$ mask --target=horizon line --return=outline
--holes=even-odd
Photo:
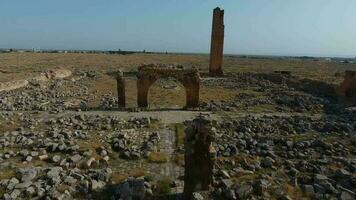
[[[136,53],[167,54],[191,54],[208,55],[211,53],[207,52],[192,52],[188,51],[184,52],[174,51],[149,51],[145,49],[141,50],[124,50],[119,48],[117,49],[105,49],[107,50],[101,49],[55,49],[43,48],[45,49],[37,48],[0,48],[0,50],[13,50],[20,51],[18,50],[27,51],[80,51],[90,51],[105,52],[116,51],[129,52]],[[306,53],[285,54],[275,53],[264,53],[260,54],[254,53],[224,53],[224,56],[248,56],[269,57],[304,57],[325,58],[346,58],[350,59],[351,58],[356,59],[356,54],[352,55],[334,55]]]

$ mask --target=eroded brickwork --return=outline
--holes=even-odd
[[[215,133],[211,121],[202,116],[199,116],[191,122],[187,124],[185,142],[185,165],[184,188],[184,196],[186,200],[192,199],[192,193],[199,191],[209,191],[213,181],[213,170],[216,154],[216,152],[212,144],[214,140]]]
[[[120,108],[124,108],[126,106],[125,93],[125,80],[122,71],[118,71],[116,74],[117,85],[118,101],[118,107]]]
[[[222,66],[223,62],[223,58],[224,38],[224,10],[222,10],[218,7],[214,9],[213,14],[212,31],[211,40],[210,61],[210,66],[209,71],[212,76],[218,76],[223,74]]]

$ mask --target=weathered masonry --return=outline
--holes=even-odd
[[[185,87],[186,95],[186,107],[191,108],[198,107],[199,101],[200,80],[200,76],[198,70],[194,68],[190,69],[185,69],[181,66],[176,66],[156,65],[150,64],[152,65],[146,65],[138,67],[137,80],[137,103],[139,107],[148,107],[148,93],[151,86],[154,82],[161,78],[165,78],[172,77],[179,81]]]
[[[211,39],[210,60],[210,67],[209,69],[210,75],[215,76],[219,76],[223,74],[222,66],[223,62],[223,58],[224,38],[224,10],[222,10],[218,7],[214,9],[213,13],[212,32]]]
[[[192,193],[200,191],[210,191],[213,181],[213,170],[216,157],[216,152],[212,144],[215,137],[215,133],[212,127],[212,121],[208,120],[203,116],[199,116],[189,123],[185,131],[186,134],[184,147],[185,149],[185,164],[184,187],[184,199],[188,200],[192,199]]]
[[[117,85],[118,101],[118,107],[120,108],[124,108],[126,106],[125,93],[125,85],[126,85],[124,77],[122,71],[118,71],[115,75],[115,77],[117,81]]]
[[[356,71],[352,71],[350,70],[345,72],[345,78],[344,80],[339,86],[336,90],[337,93],[341,102],[352,105],[356,105]]]

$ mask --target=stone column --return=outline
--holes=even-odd
[[[118,101],[118,106],[119,108],[123,108],[126,107],[125,92],[125,80],[123,76],[123,72],[122,71],[118,71],[116,75],[117,85]]]
[[[186,135],[185,140],[185,165],[184,188],[184,199],[188,200],[192,199],[192,193],[199,191],[206,191],[210,190],[213,180],[213,170],[216,154],[216,152],[212,145],[214,138],[215,133],[212,129],[212,125],[211,121],[207,120],[203,116],[199,116],[187,125],[187,127],[185,131]]]
[[[212,32],[211,39],[210,60],[210,67],[209,69],[210,75],[215,76],[219,76],[223,74],[222,66],[223,60],[223,56],[224,36],[224,10],[222,10],[218,7],[214,9],[213,13]]]
[[[193,85],[189,87],[187,87],[185,88],[186,92],[186,108],[195,108],[199,106],[199,85]]]
[[[151,82],[148,78],[142,77],[144,78],[138,78],[137,83],[137,101],[138,107],[143,108],[144,108],[148,107],[148,97],[149,87],[151,86]]]
[[[200,82],[200,77],[198,73],[196,76],[197,77],[189,77],[185,76],[182,80],[181,82],[182,82],[185,88],[186,94],[186,108],[195,108],[199,106],[199,100]]]

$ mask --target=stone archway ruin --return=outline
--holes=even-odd
[[[183,66],[175,66],[157,65],[151,64],[149,65],[143,65],[138,68],[137,79],[137,101],[138,107],[148,107],[148,94],[149,90],[152,85],[156,81],[161,78],[165,78],[172,77],[178,80],[185,87],[186,95],[186,107],[191,108],[197,107],[199,103],[200,78],[198,70],[194,68],[188,69],[183,68]]]

